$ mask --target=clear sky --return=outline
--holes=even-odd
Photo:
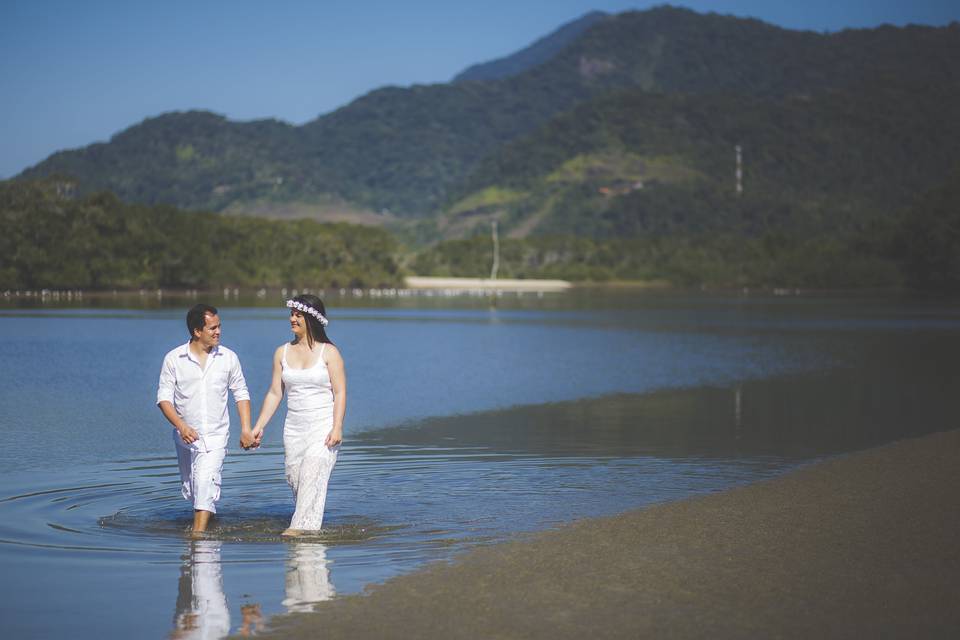
[[[240,120],[271,117],[299,124],[337,108],[379,86],[445,82],[469,65],[507,55],[591,10],[615,12],[648,8],[663,2],[604,0],[313,0],[165,0],[0,0],[0,177],[10,177],[57,151],[98,142],[148,117],[175,110],[206,109]],[[960,18],[960,0],[685,0],[671,3],[702,11],[755,17],[787,28],[837,31],[849,27],[872,27],[883,23],[943,25]]]

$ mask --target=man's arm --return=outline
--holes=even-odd
[[[238,357],[234,355],[234,359],[230,372],[229,387],[236,403],[241,425],[240,443],[242,448],[248,449],[256,444],[251,429],[251,404],[249,398],[249,393]]]
[[[180,434],[181,438],[185,444],[190,444],[194,442],[199,438],[198,433],[177,414],[173,404],[165,399],[158,402],[158,406],[165,417],[177,430]],[[249,416],[249,406],[248,408],[248,418]]]
[[[251,428],[251,404],[248,398],[247,400],[237,400],[236,404],[240,419],[241,425],[241,430],[240,443],[242,448],[247,449],[253,447],[256,443]]]
[[[177,430],[184,443],[189,444],[197,440],[199,436],[196,431],[177,414],[173,403],[176,375],[174,364],[169,357],[164,360],[161,370],[158,387],[157,404],[164,416]]]

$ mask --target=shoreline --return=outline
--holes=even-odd
[[[900,441],[812,464],[774,479],[604,518],[581,520],[565,526],[465,552],[451,562],[439,562],[368,588],[365,595],[348,596],[317,605],[313,612],[272,617],[267,637],[550,637],[641,637],[954,637],[960,630],[960,549],[953,540],[960,529],[960,429]]]
[[[610,280],[606,281],[535,279],[504,279],[407,276],[402,282],[383,286],[323,286],[306,288],[253,285],[234,285],[196,289],[162,286],[127,288],[11,287],[0,291],[0,302],[72,303],[83,304],[84,300],[131,299],[158,301],[167,298],[175,300],[205,298],[237,302],[242,299],[253,302],[291,295],[295,292],[314,292],[322,296],[357,298],[400,298],[441,295],[482,296],[509,294],[558,294],[583,291],[623,292],[646,292],[661,295],[695,295],[743,298],[817,297],[840,298],[851,296],[873,298],[908,297],[921,300],[953,300],[957,297],[949,292],[892,287],[880,288],[876,287],[832,289],[762,286],[694,286],[674,284],[664,280]]]
[[[501,279],[450,277],[436,277],[408,276],[403,279],[405,287],[412,290],[428,290],[463,293],[470,292],[479,292],[494,293],[500,291],[510,291],[543,293],[552,292],[561,292],[570,289],[573,285],[570,281],[553,279]]]

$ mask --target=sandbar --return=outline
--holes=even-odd
[[[313,612],[273,617],[265,637],[304,638],[759,638],[960,637],[960,431],[947,431],[821,461],[771,480],[605,518],[581,520],[559,528],[473,549],[448,562],[439,562],[367,589],[366,593],[319,603]]]

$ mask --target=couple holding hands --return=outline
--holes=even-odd
[[[166,353],[159,378],[157,406],[173,426],[183,497],[194,504],[193,533],[198,534],[206,530],[219,498],[222,470],[229,434],[228,389],[234,396],[241,422],[241,446],[247,450],[258,448],[265,428],[287,392],[287,415],[284,423],[285,477],[295,496],[295,513],[283,535],[295,535],[321,529],[328,482],[340,448],[346,404],[346,378],[342,356],[326,335],[327,320],[322,300],[306,293],[287,301],[293,339],[275,349],[272,377],[257,420],[252,429],[249,394],[237,354],[220,344],[221,324],[216,308],[199,303],[188,311],[186,320],[190,341]]]

